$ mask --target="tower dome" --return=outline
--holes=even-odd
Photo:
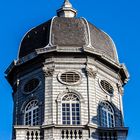
[[[93,53],[98,53],[101,55],[103,55],[116,62],[118,62],[118,58],[116,48],[111,38],[106,33],[99,29],[95,26],[87,21],[86,19],[82,18],[74,18],[58,17],[54,17],[54,18],[34,28],[28,32],[27,33],[23,39],[20,46],[19,54],[19,58],[23,57],[33,52],[35,52],[36,49],[54,46],[65,47],[73,47],[71,48],[82,47],[80,48],[87,47],[91,49],[92,49]]]
[[[119,63],[115,45],[110,36],[83,18],[76,18],[77,11],[72,6],[69,0],[65,0],[61,8],[57,12],[57,17],[54,17],[46,22],[30,30],[24,37],[21,42],[19,50],[18,59],[13,61],[7,69],[5,73],[8,81],[12,87],[13,91],[12,95],[13,95],[14,106],[13,111],[13,132],[12,139],[15,140],[61,140],[97,140],[104,139],[125,140],[127,136],[128,128],[124,126],[123,109],[122,104],[123,86],[127,83],[129,76],[128,72],[124,64]]]

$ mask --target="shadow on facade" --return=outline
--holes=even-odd
[[[128,128],[124,128],[123,116],[121,110],[116,106],[114,104],[107,101],[102,101],[104,102],[100,102],[97,108],[97,116],[93,116],[91,121],[99,127],[94,131],[92,132],[90,137],[93,138],[90,140],[94,139],[103,140],[117,140],[122,139],[120,140],[125,140],[128,132]],[[102,113],[102,108],[104,104],[108,104],[111,108],[112,107],[114,115],[114,126],[111,127],[107,126],[108,127],[103,126],[102,121],[102,117],[104,117]],[[109,121],[108,119],[107,121]]]

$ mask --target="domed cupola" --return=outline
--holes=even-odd
[[[116,49],[115,45],[112,40],[107,34],[90,23],[85,19],[83,18],[75,18],[76,12],[72,7],[71,3],[67,0],[65,0],[64,4],[63,5],[57,12],[58,17],[55,17],[48,21],[34,28],[27,33],[23,39],[20,46],[19,54],[19,58],[23,57],[31,53],[36,51],[36,49],[44,48],[53,46],[77,48],[78,47],[85,48],[89,48],[92,52],[106,57],[115,62],[118,62],[118,58]]]
[[[13,114],[13,140],[98,140],[102,139],[125,140],[128,132],[128,128],[124,126],[123,109],[122,103],[123,87],[127,82],[129,77],[129,74],[124,64],[119,63],[115,45],[109,35],[104,32],[83,18],[76,18],[77,11],[72,6],[69,0],[65,0],[61,8],[57,12],[57,16],[38,26],[32,29],[26,34],[21,42],[19,50],[18,59],[13,61],[7,69],[5,73],[8,81],[13,89],[13,99],[14,103]]]

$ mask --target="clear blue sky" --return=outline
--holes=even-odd
[[[120,60],[121,63],[125,63],[128,69],[131,76],[129,83],[125,86],[124,103],[125,123],[129,128],[129,133],[128,140],[140,140],[140,94],[139,90],[140,84],[140,57],[140,4],[140,0],[70,0],[73,4],[74,8],[78,9],[78,16],[84,17],[89,21],[106,32],[112,37],[116,44]],[[4,77],[4,72],[13,59],[16,59],[20,42],[24,34],[31,28],[39,24],[48,20],[52,17],[56,15],[56,11],[60,6],[64,0],[13,0],[1,0],[0,3],[0,140],[11,140],[12,116],[12,110],[13,106],[11,94],[12,90],[7,82]]]

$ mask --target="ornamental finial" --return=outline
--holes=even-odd
[[[64,0],[63,6],[61,7],[67,7],[72,8],[72,4],[68,1],[70,0]]]
[[[61,8],[57,10],[57,14],[60,18],[61,17],[71,18],[76,16],[77,12],[72,6],[72,5],[69,0],[64,0],[64,2]]]

